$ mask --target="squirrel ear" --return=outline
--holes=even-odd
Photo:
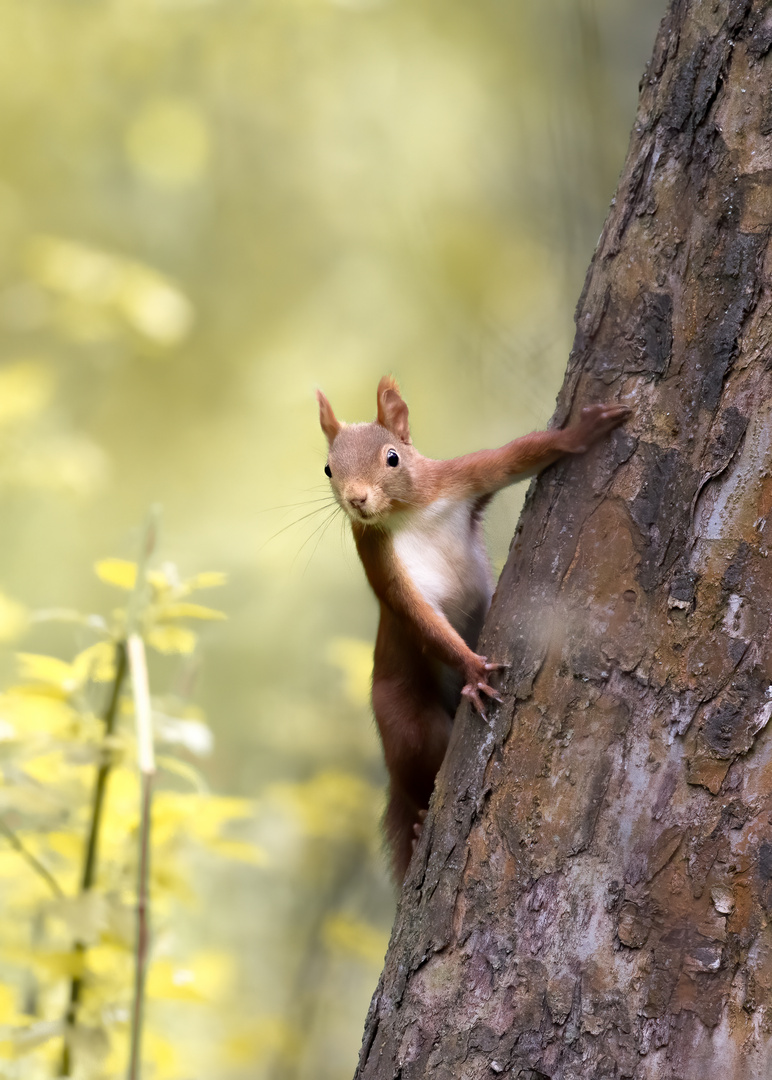
[[[334,414],[331,405],[323,393],[318,390],[317,395],[320,411],[320,421],[321,427],[330,445],[331,445],[339,431],[341,426]]]
[[[392,376],[384,376],[379,383],[377,393],[377,422],[406,444],[411,443],[408,421],[408,408],[400,394],[398,385]]]

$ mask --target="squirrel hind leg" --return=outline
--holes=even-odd
[[[390,786],[389,798],[383,821],[384,829],[391,858],[392,871],[395,883],[398,887],[402,886],[426,813],[426,808],[420,807],[402,790],[392,782]]]

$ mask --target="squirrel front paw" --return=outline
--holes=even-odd
[[[595,443],[621,424],[631,415],[632,411],[628,406],[622,405],[595,404],[583,408],[578,422],[564,429],[568,443],[567,448],[570,453],[584,453]]]
[[[509,665],[502,663],[488,662],[487,658],[482,656],[474,656],[477,663],[466,675],[467,680],[461,691],[462,696],[469,700],[474,710],[478,712],[482,719],[487,723],[487,717],[483,707],[482,694],[500,703],[502,699],[498,692],[487,683],[486,678],[489,673],[508,669]]]

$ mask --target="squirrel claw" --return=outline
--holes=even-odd
[[[461,692],[464,697],[468,698],[474,710],[478,712],[482,719],[487,723],[488,719],[484,709],[483,702],[480,694],[481,692],[499,703],[503,700],[497,692],[485,682],[480,681],[475,684],[470,683],[463,687]]]
[[[461,690],[462,696],[468,699],[474,710],[478,712],[482,719],[487,723],[488,721],[481,694],[485,695],[498,703],[502,703],[503,699],[496,690],[480,677],[489,673],[507,670],[510,665],[505,663],[495,662],[489,662],[486,657],[478,656],[479,666],[476,673],[477,677],[473,673],[470,680]]]

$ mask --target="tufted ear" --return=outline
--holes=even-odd
[[[400,394],[398,386],[393,376],[384,376],[379,383],[377,393],[377,422],[406,444],[411,443],[408,421],[408,408]]]
[[[325,396],[321,391],[317,391],[317,398],[319,403],[320,413],[320,421],[321,427],[330,445],[331,445],[339,431],[341,426],[334,414],[331,405]]]

